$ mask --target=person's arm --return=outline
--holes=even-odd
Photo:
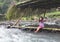
[[[35,22],[39,22],[39,20],[38,19],[34,19]]]
[[[46,19],[45,17],[43,21],[45,22],[48,21],[47,17]]]

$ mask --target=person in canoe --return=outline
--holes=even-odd
[[[45,19],[41,16],[39,19],[39,25],[35,32],[35,33],[39,31],[39,30],[44,28],[44,23],[47,19],[48,18]]]

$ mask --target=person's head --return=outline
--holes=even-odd
[[[42,21],[43,21],[43,17],[42,16],[39,18],[39,22]]]

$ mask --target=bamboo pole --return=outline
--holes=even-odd
[[[44,9],[44,19],[46,14],[46,9]]]
[[[19,21],[24,15],[25,13],[26,15],[26,7],[22,12],[22,9],[20,13],[21,15],[17,20],[15,24],[13,26],[17,25],[17,24]],[[23,12],[24,10],[24,14]]]
[[[38,27],[30,27],[18,26],[11,26],[11,28],[13,28],[24,29],[24,28],[27,29],[27,28],[30,29],[36,29]],[[51,30],[56,31],[60,31],[60,29],[58,28],[44,28],[42,29]]]
[[[17,24],[23,15],[22,13],[22,16],[18,18],[16,22],[13,26],[17,25]]]

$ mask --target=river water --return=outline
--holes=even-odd
[[[15,29],[13,28],[7,29],[5,26],[1,25],[0,28],[0,42],[60,42],[60,33],[51,33],[43,32],[37,33],[25,31],[19,29]]]

